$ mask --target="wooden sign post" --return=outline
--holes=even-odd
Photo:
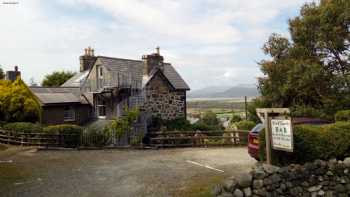
[[[291,124],[291,120],[289,116],[290,112],[288,108],[256,108],[256,112],[258,116],[264,125],[265,130],[266,148],[266,154],[267,164],[272,164],[271,151],[271,147],[277,150],[282,150],[292,152],[293,150],[293,136]],[[273,124],[273,128],[272,127],[271,124]],[[272,129],[274,130],[272,133]]]

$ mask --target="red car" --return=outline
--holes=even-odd
[[[249,132],[248,137],[248,152],[250,156],[257,160],[259,160],[259,134],[264,128],[264,124],[260,123],[259,123]],[[320,125],[332,123],[329,121],[320,119],[310,118],[294,118],[292,119],[293,125],[303,124]]]

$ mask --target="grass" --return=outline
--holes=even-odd
[[[214,185],[221,183],[225,178],[225,176],[221,175],[215,175],[217,176],[205,177],[204,177],[199,180],[193,180],[192,183],[189,184],[188,189],[185,190],[179,193],[177,193],[174,195],[179,197],[181,196],[192,197],[210,197],[212,196],[211,191]]]

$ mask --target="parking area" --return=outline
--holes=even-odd
[[[194,148],[151,150],[102,150],[80,151],[37,151],[33,149],[11,150],[0,151],[0,196],[23,196],[36,197],[40,196],[67,197],[79,196],[88,197],[97,196],[101,197],[110,196],[200,196],[208,193],[210,186],[221,181],[226,177],[249,171],[256,162],[248,156],[246,147],[239,147],[235,148]]]

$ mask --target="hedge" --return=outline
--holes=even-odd
[[[290,153],[282,151],[272,150],[272,163],[275,165],[281,165],[279,166],[287,165],[293,163],[301,164],[306,162],[310,162],[317,159],[327,160],[335,158],[338,159],[343,159],[346,157],[350,156],[350,122],[338,122],[336,123],[322,126],[308,125],[301,125],[295,126],[293,131],[294,135],[294,152]],[[265,149],[265,132],[261,130],[259,138],[260,145],[259,146],[259,154],[260,160],[266,160]]]
[[[64,147],[75,147],[79,146],[80,142],[81,135],[83,130],[83,128],[79,126],[66,124],[60,124],[62,125],[57,125],[45,127],[43,130],[45,133],[54,134],[61,134],[63,135],[63,139]]]
[[[338,111],[335,115],[335,120],[338,121],[350,121],[350,110],[341,110],[343,111]]]
[[[19,133],[40,133],[44,130],[43,129],[41,125],[27,122],[16,122],[12,123],[8,123],[3,125],[2,128],[5,130],[11,131]]]

